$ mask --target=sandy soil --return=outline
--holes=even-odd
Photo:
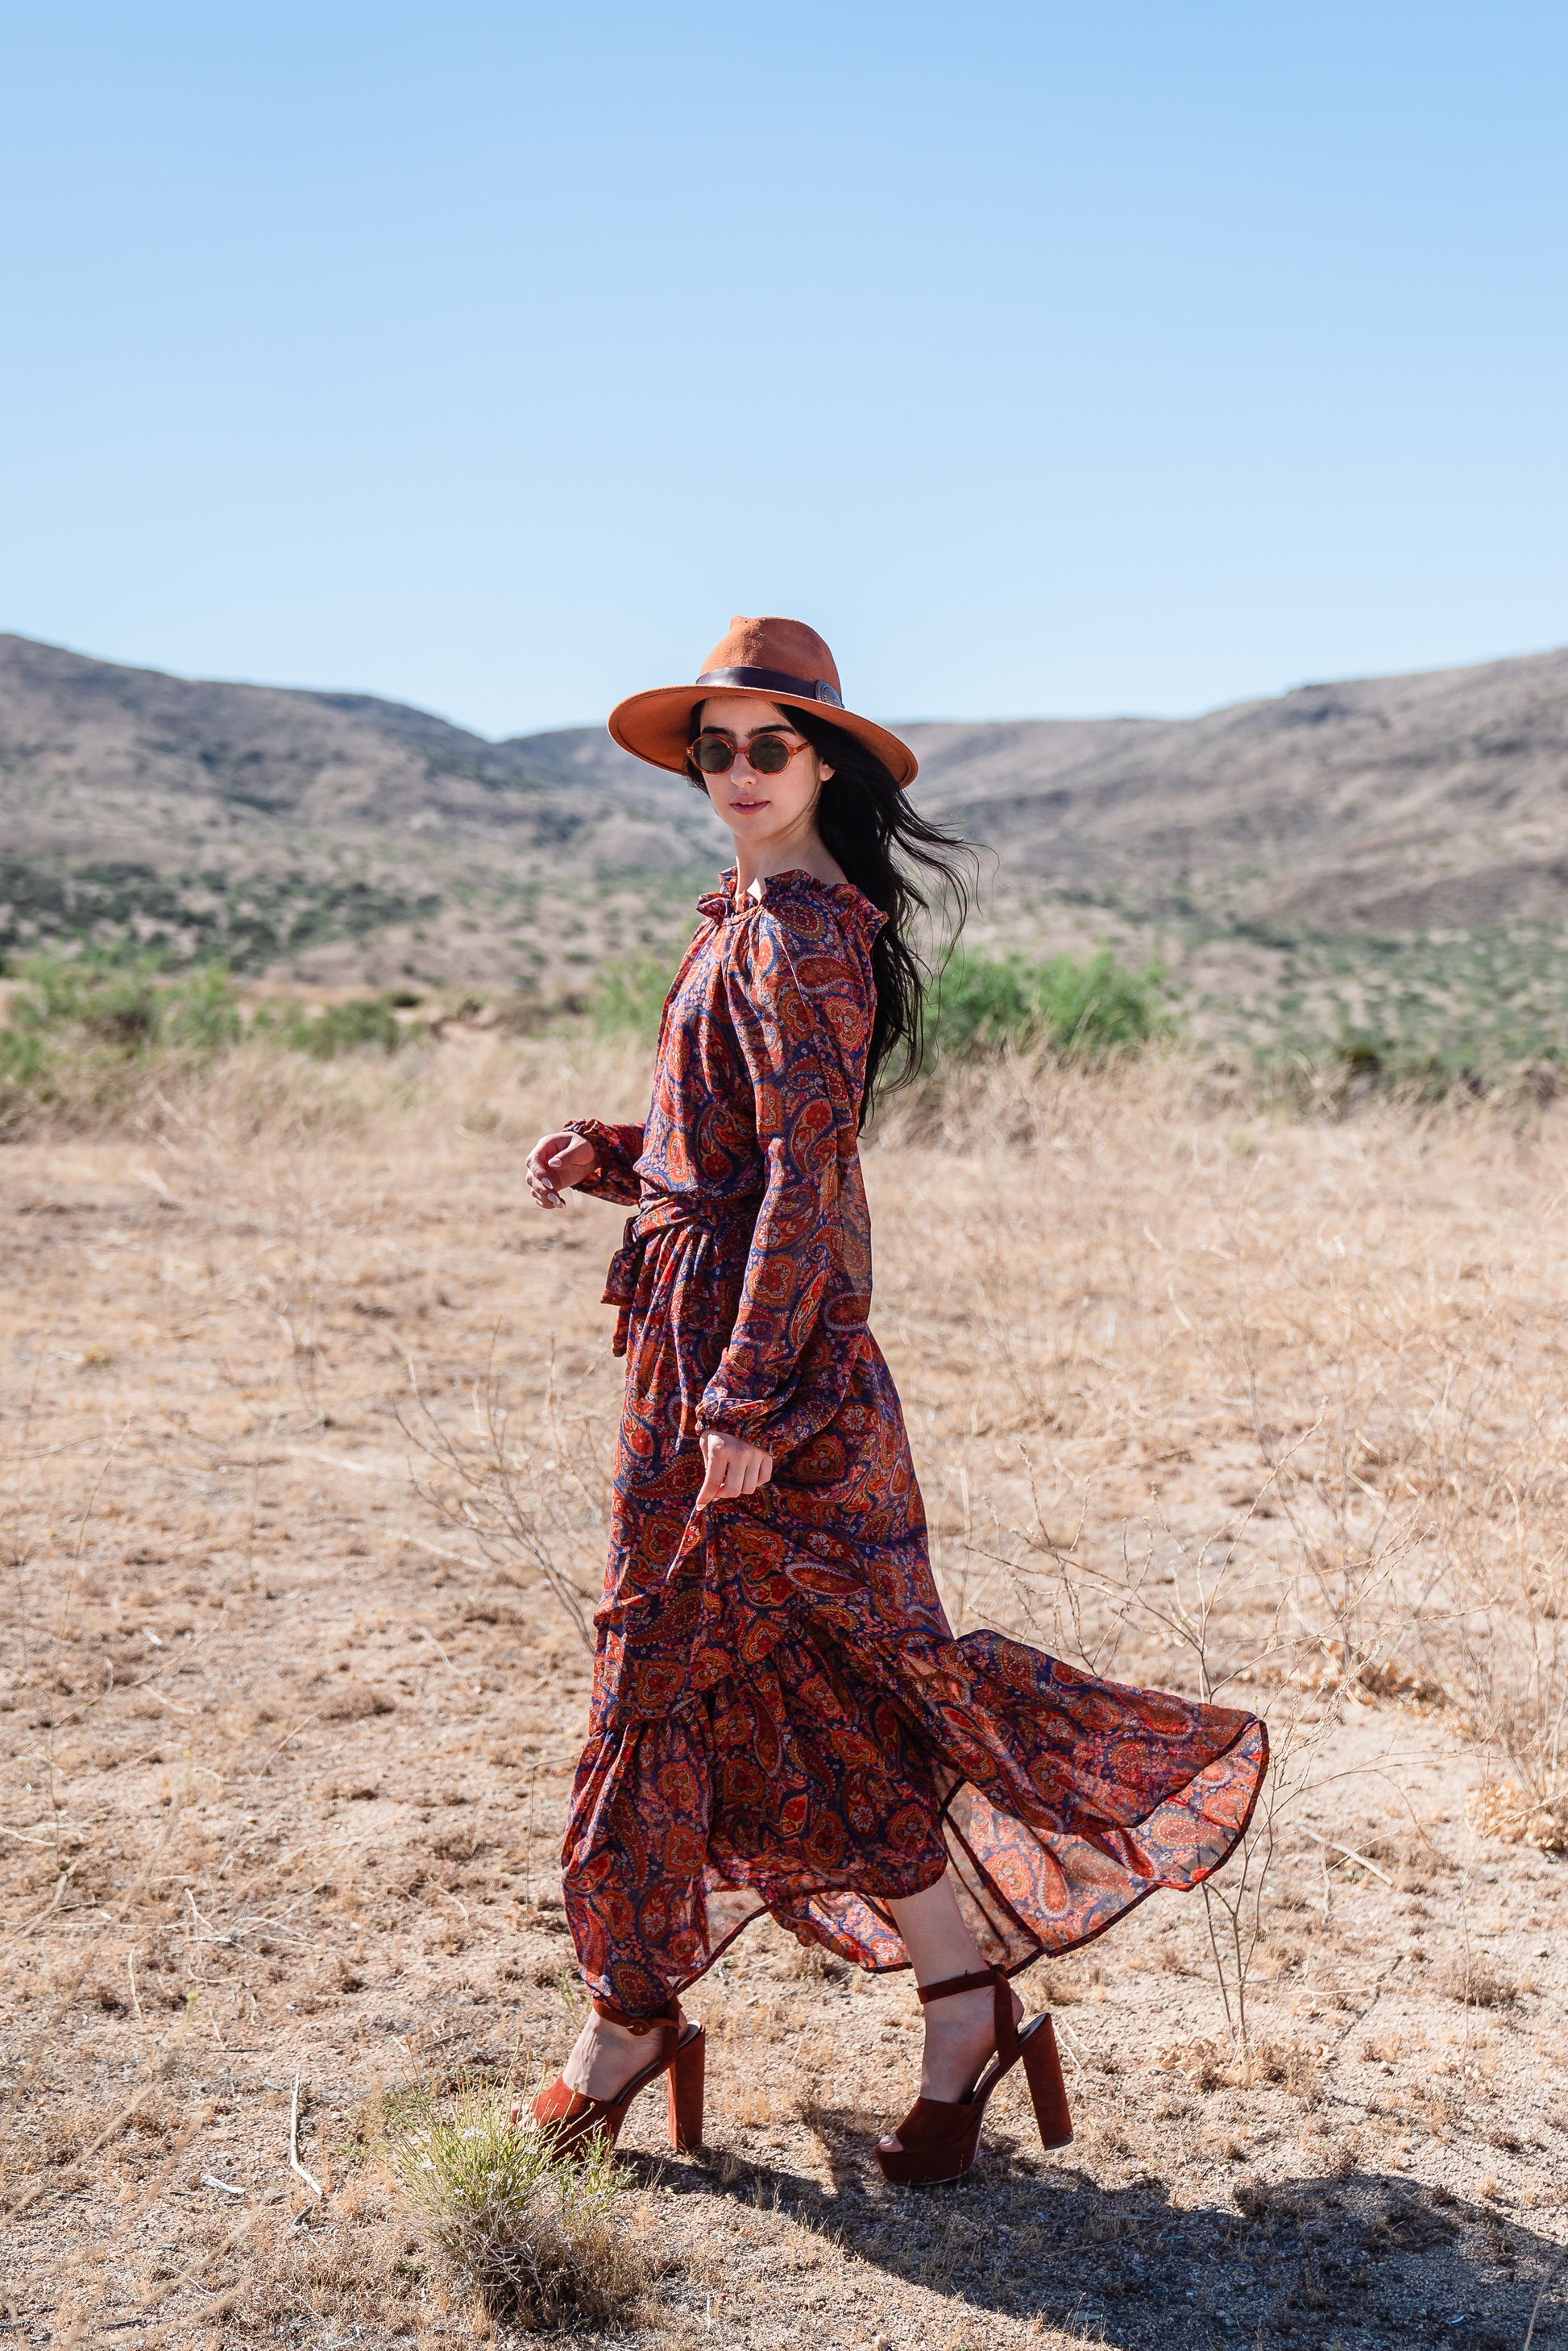
[[[1046,2158],[1010,2086],[967,2182],[922,2197],[885,2187],[869,2146],[915,2094],[919,2014],[905,1977],[867,1980],[754,1928],[690,2000],[713,2033],[706,2152],[671,2158],[653,2098],[632,2112],[623,2218],[657,2273],[650,2302],[613,2341],[994,2348],[1043,2343],[1520,2346],[1563,2339],[1564,1864],[1479,1834],[1465,1803],[1491,1765],[1422,1667],[1314,1689],[1257,1630],[1323,1481],[1301,1470],[1332,1367],[1369,1429],[1448,1350],[1506,1321],[1512,1376],[1543,1394],[1564,1283],[1555,1242],[1562,1131],[1381,1123],[1260,1131],[1106,1085],[1035,1101],[1027,1139],[1001,1148],[998,1103],[958,1141],[892,1135],[871,1157],[882,1341],[902,1384],[954,1614],[1054,1638],[1073,1589],[1082,1639],[1115,1676],[1191,1687],[1199,1665],[1179,1613],[1128,1604],[1124,1563],[1141,1528],[1174,1594],[1193,1546],[1229,1527],[1244,1598],[1213,1620],[1296,1758],[1248,1969],[1249,2053],[1228,2033],[1203,1901],[1160,1896],[1099,1944],[1025,1978],[1026,2004],[1055,2007],[1079,2136]],[[211,1125],[5,1152],[7,1645],[1,1721],[7,2149],[0,2317],[18,2342],[372,2344],[484,2332],[399,2210],[373,2155],[375,2100],[392,2085],[559,2062],[580,2007],[554,1858],[587,1696],[587,1657],[569,1618],[519,1557],[444,1518],[421,1488],[415,1395],[477,1462],[486,1380],[516,1400],[511,1442],[562,1573],[591,1586],[596,1489],[617,1390],[598,1292],[617,1217],[589,1202],[547,1220],[520,1194],[517,1156],[550,1073],[499,1058],[335,1138],[246,1130],[233,1103]],[[1260,1454],[1258,1395],[1301,1451],[1276,1476]],[[601,1072],[623,1095],[556,1103],[624,1113],[634,1080]],[[287,2164],[297,2082],[299,2155],[321,2198]]]

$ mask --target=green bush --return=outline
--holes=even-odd
[[[1458,1034],[1434,1041],[1367,1025],[1347,1025],[1334,1038],[1310,1040],[1305,1045],[1264,1047],[1254,1054],[1255,1066],[1262,1082],[1288,1097],[1304,1097],[1314,1102],[1343,1102],[1365,1094],[1388,1092],[1428,1103],[1464,1094],[1481,1096],[1501,1093],[1546,1101],[1563,1090],[1563,1050],[1560,1043],[1505,1056],[1497,1040]]]
[[[258,972],[285,956],[329,939],[367,937],[388,926],[439,915],[444,903],[435,893],[414,895],[382,883],[294,869],[245,873],[210,867],[167,872],[144,863],[122,861],[66,867],[0,855],[0,955],[59,951],[74,942],[81,951],[134,966],[145,959],[150,941],[159,942],[172,960],[220,961],[231,968]]]
[[[43,1038],[34,1031],[7,1028],[0,1030],[0,1091],[7,1096],[35,1092],[47,1074],[48,1054]]]
[[[934,1058],[1041,1045],[1063,1056],[1098,1061],[1135,1049],[1170,1032],[1173,1025],[1161,969],[1154,964],[1135,971],[1122,965],[1108,948],[1082,962],[1063,954],[1034,965],[1017,954],[993,957],[955,951],[927,1001],[927,1050]]]
[[[282,1013],[259,1012],[253,1026],[258,1034],[270,1033],[283,1045],[325,1061],[356,1050],[376,1050],[391,1055],[404,1040],[405,1033],[386,997],[350,998],[310,1015],[298,1006],[290,1006]]]
[[[1388,1091],[1432,1102],[1461,1093],[1546,1096],[1561,1088],[1568,1067],[1568,942],[1545,925],[1520,925],[1407,935],[1314,934],[1271,935],[1270,943],[1285,950],[1271,984],[1253,989],[1247,1003],[1216,996],[1200,1006],[1206,1027],[1223,1037],[1255,1067],[1264,1085],[1314,1104]]]
[[[203,966],[163,993],[162,1035],[171,1044],[204,1060],[239,1042],[245,1024],[225,965]]]
[[[385,997],[350,999],[312,1016],[301,1005],[265,1006],[247,1024],[226,967],[214,962],[170,977],[151,956],[132,965],[96,952],[74,956],[43,954],[20,965],[0,1035],[0,1127],[9,1132],[45,1104],[91,1118],[107,1114],[124,1102],[148,1065],[205,1066],[251,1035],[324,1061],[363,1049],[391,1053],[403,1041],[404,1033]]]
[[[237,1040],[243,1026],[227,968],[215,963],[169,982],[151,958],[129,966],[90,954],[73,958],[46,954],[21,964],[18,976],[23,983],[10,1001],[7,1036],[31,1042],[33,1066],[38,1067],[49,1046],[72,1042],[137,1059],[165,1043],[204,1059]],[[10,1057],[15,1066],[18,1047],[13,1044]]]
[[[598,977],[589,1008],[596,1028],[602,1036],[625,1039],[650,1045],[656,1041],[665,999],[680,960],[646,954],[622,960],[606,967]]]
[[[239,1038],[243,1024],[226,969],[213,965],[172,981],[162,977],[154,958],[127,965],[92,953],[78,956],[37,956],[21,965],[0,1033],[0,1131],[16,1132],[45,1104],[90,1121],[122,1109],[147,1066],[175,1059],[188,1065],[206,1063]]]

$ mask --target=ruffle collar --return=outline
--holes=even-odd
[[[791,906],[810,910],[818,918],[825,901],[837,920],[861,934],[869,945],[888,919],[853,883],[824,882],[798,868],[761,878],[759,896],[748,893],[737,905],[736,899],[736,868],[730,867],[721,876],[721,887],[702,894],[696,903],[698,912],[715,924],[747,920],[764,909],[787,915]]]

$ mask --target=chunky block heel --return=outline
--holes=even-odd
[[[688,2028],[667,2074],[668,2129],[671,2147],[680,2153],[695,2152],[703,2144],[706,2057],[706,2036],[702,2027]]]
[[[992,2093],[1015,2064],[1022,2062],[1043,2146],[1049,2148],[1068,2144],[1073,2133],[1051,2016],[1040,2016],[1019,2031],[1014,2023],[1011,1994],[1004,1972],[993,1968],[916,1989],[922,2005],[989,1984],[994,1993],[997,2049],[961,2100],[949,2102],[920,2097],[895,2132],[902,2144],[897,2150],[876,2149],[879,2165],[887,2179],[903,2184],[936,2184],[958,2179],[971,2168],[977,2156],[985,2108]]]
[[[1074,2136],[1062,2072],[1051,2014],[1046,2013],[1020,2035],[1023,2065],[1042,2146],[1047,2150],[1069,2145]]]
[[[563,2153],[592,2137],[616,2143],[629,2107],[637,2095],[663,2074],[667,2074],[670,2138],[677,2151],[691,2151],[702,2144],[705,2034],[702,2026],[685,2021],[676,1999],[651,2018],[628,2015],[596,1997],[592,2004],[597,2014],[638,2033],[658,2032],[658,2054],[628,2083],[614,2100],[596,2099],[570,2088],[559,2075],[534,2102],[532,2113],[536,2124],[555,2133],[557,2150]]]

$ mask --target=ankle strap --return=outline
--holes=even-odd
[[[1013,2011],[1012,1994],[1003,1970],[995,1967],[917,1988],[917,1997],[923,2005],[969,1991],[988,1987],[993,1991],[995,2032],[998,2054],[1005,2069],[1017,2059],[1020,2049]]]
[[[991,1987],[997,1979],[998,1971],[988,1968],[980,1971],[969,1973],[939,1981],[936,1984],[916,1987],[918,2001],[925,2004],[970,1991]]]
[[[600,2017],[639,2035],[677,2024],[681,2022],[678,2000],[673,1997],[662,2009],[648,2015],[636,2015],[622,2011],[608,2001],[596,1995],[591,1997],[592,2010]]]

